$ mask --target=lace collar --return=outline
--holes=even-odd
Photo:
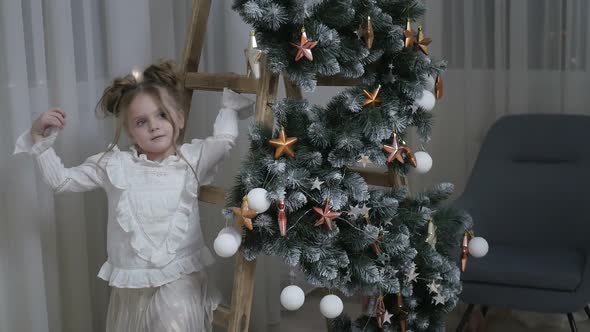
[[[135,146],[131,146],[129,149],[131,154],[134,161],[141,164],[153,166],[164,166],[178,163],[181,159],[178,154],[173,154],[168,156],[164,159],[160,161],[155,161],[149,160],[145,154],[139,152]],[[177,147],[177,151],[181,148]]]

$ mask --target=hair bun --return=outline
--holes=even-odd
[[[152,64],[143,71],[143,79],[147,82],[156,84],[156,85],[168,87],[173,90],[182,88],[182,81],[180,73],[178,71],[174,62],[167,60],[163,60],[156,64]]]
[[[125,107],[128,105],[121,105],[121,103],[126,104],[130,102],[126,96],[129,92],[131,97],[140,92],[146,89],[161,88],[165,89],[180,110],[184,102],[184,90],[182,76],[178,71],[174,62],[167,60],[162,60],[157,63],[149,66],[142,73],[141,69],[135,69],[132,73],[122,77],[115,78],[111,84],[106,87],[100,100],[97,105],[97,110],[106,116],[113,115],[116,117],[122,112],[121,106]]]
[[[133,75],[127,75],[126,76],[117,78],[113,80],[112,84],[106,87],[103,93],[103,95],[99,103],[100,108],[105,115],[111,115],[118,116],[119,112],[120,112],[119,103],[124,94],[128,91],[136,87],[138,83]]]

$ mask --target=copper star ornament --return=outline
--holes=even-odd
[[[394,159],[398,161],[403,164],[405,163],[406,159],[408,159],[410,164],[414,167],[418,165],[415,157],[413,153],[409,147],[405,146],[399,146],[397,138],[397,134],[394,133],[391,145],[383,145],[383,150],[389,154],[387,161],[389,163],[393,161]]]
[[[291,43],[295,48],[296,47],[298,51],[296,57],[295,56],[295,61],[299,61],[301,58],[305,57],[308,61],[313,61],[313,55],[311,49],[312,49],[317,45],[317,41],[309,41],[306,34],[305,29],[306,28],[302,28],[301,32],[301,36],[299,44]]]
[[[285,133],[284,128],[281,128],[278,138],[269,140],[269,144],[276,148],[274,158],[277,159],[286,154],[288,156],[292,158],[296,155],[293,150],[293,145],[298,141],[298,137],[287,137]]]
[[[316,212],[320,217],[316,222],[314,226],[318,226],[324,224],[326,225],[329,230],[332,230],[333,226],[333,220],[341,215],[341,213],[337,212],[331,211],[329,199],[326,202],[325,206],[323,209],[319,207],[313,207],[314,212]]]
[[[368,49],[371,49],[373,45],[374,39],[374,33],[371,18],[372,17],[368,16],[367,22],[367,26],[365,29],[361,24],[358,29],[356,33],[359,38],[363,38],[365,42]]]
[[[363,92],[366,98],[365,102],[363,103],[363,107],[368,106],[373,106],[377,104],[381,103],[381,101],[378,97],[381,86],[380,84],[373,92],[368,92],[367,90],[363,90]]]
[[[428,46],[432,41],[432,39],[430,38],[425,37],[421,26],[420,26],[418,30],[418,39],[416,42],[416,46],[426,55],[428,55]]]
[[[441,76],[439,75],[438,75],[435,82],[435,93],[436,99],[442,99],[443,95],[443,81]]]
[[[250,210],[248,203],[247,196],[244,196],[242,203],[241,208],[235,207],[231,209],[236,217],[236,223],[240,226],[245,226],[248,230],[253,230],[252,218],[254,218],[257,214],[255,210]]]
[[[405,43],[405,47],[408,48],[412,47],[414,44],[415,37],[412,28],[410,19],[407,20],[406,30],[404,30]]]

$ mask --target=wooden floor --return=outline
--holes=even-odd
[[[523,312],[512,312],[508,310],[497,310],[490,310],[485,322],[485,332],[518,332],[522,331],[549,332],[571,332],[566,315],[552,315]],[[300,310],[293,312],[282,311],[281,325],[270,329],[269,332],[296,332],[325,331],[325,321],[319,312],[319,302],[321,298],[320,294],[311,293],[306,298],[305,304]],[[447,324],[447,332],[454,332],[465,306],[460,304],[456,309],[449,317]],[[590,331],[590,322],[584,312],[582,311],[575,315],[579,332]],[[360,312],[360,304],[345,301],[345,311],[355,315]]]

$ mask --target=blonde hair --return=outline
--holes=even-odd
[[[113,141],[99,160],[99,161],[118,144],[122,131],[127,125],[127,111],[129,106],[136,96],[143,94],[150,95],[158,107],[166,113],[166,118],[171,124],[174,131],[179,133],[177,142],[173,145],[176,153],[189,165],[196,177],[196,171],[176,147],[177,144],[181,143],[183,135],[183,128],[179,129],[172,119],[171,112],[177,111],[186,113],[185,106],[185,91],[183,85],[183,78],[173,61],[168,60],[162,60],[157,63],[150,65],[144,70],[135,70],[130,74],[120,77],[115,78],[110,85],[106,87],[101,98],[98,102],[95,111],[105,117],[114,116],[118,120]],[[164,100],[171,102],[174,109],[170,111]]]

